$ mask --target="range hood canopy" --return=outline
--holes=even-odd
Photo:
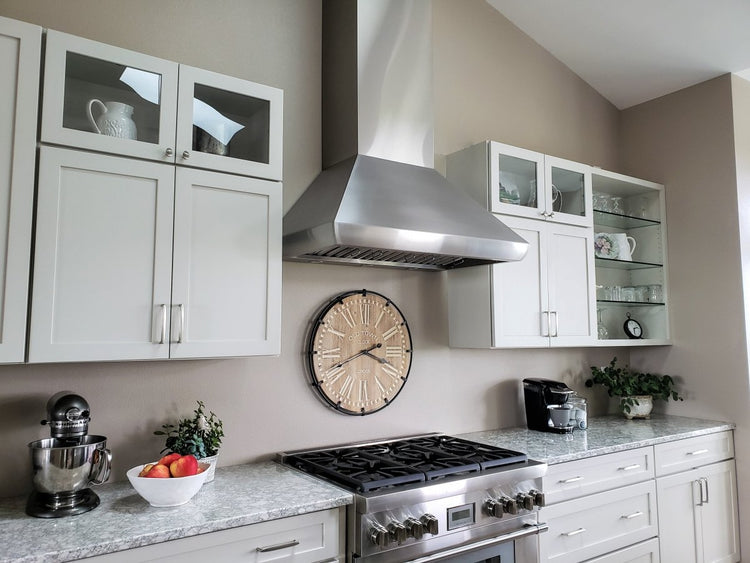
[[[323,170],[284,217],[284,258],[288,260],[438,270],[523,259],[529,245],[482,206],[448,182],[433,167],[431,7],[430,0],[323,0]]]

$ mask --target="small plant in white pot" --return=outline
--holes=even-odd
[[[617,358],[615,356],[609,365],[600,367],[591,366],[592,377],[585,382],[586,387],[591,387],[596,384],[605,386],[610,397],[619,397],[621,410],[627,419],[640,418],[649,418],[653,405],[654,399],[667,401],[671,399],[677,401],[683,400],[676,390],[673,378],[668,375],[660,375],[635,371],[627,367],[616,367]]]
[[[210,463],[206,482],[213,481],[219,449],[224,435],[222,421],[211,411],[207,414],[205,410],[205,404],[201,401],[197,401],[198,407],[189,418],[181,418],[177,424],[162,424],[162,430],[155,431],[154,435],[166,436],[165,448],[160,453],[170,452],[185,455],[191,454],[200,460]]]

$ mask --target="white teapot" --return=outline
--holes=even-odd
[[[111,101],[103,102],[97,99],[91,99],[87,104],[87,117],[94,131],[100,134],[127,139],[137,139],[137,133],[136,126],[131,117],[134,110],[132,106],[119,102]],[[92,111],[94,105],[101,108],[102,112],[95,121]]]

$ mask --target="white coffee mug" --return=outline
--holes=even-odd
[[[632,255],[636,247],[636,241],[633,237],[629,236],[624,233],[610,233],[610,236],[616,241],[619,251],[618,260],[632,261]]]

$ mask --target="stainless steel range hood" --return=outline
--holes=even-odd
[[[284,217],[284,258],[288,260],[439,270],[522,259],[529,245],[480,205],[434,170],[432,95],[431,0],[323,0],[323,170]]]

